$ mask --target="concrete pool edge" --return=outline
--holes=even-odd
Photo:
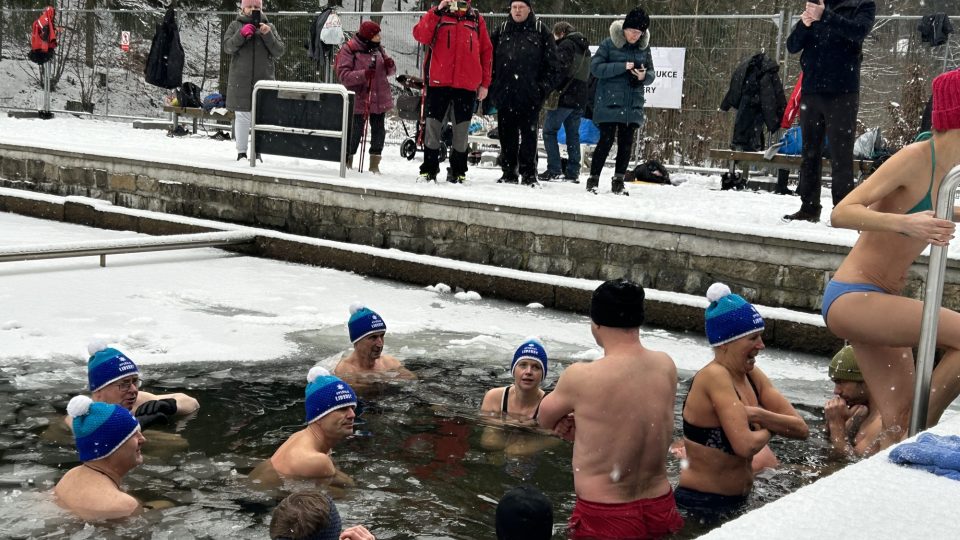
[[[53,220],[105,229],[122,230],[154,235],[182,234],[217,231],[243,231],[256,234],[255,243],[226,249],[247,255],[348,271],[371,277],[389,279],[416,285],[434,285],[441,282],[486,296],[524,303],[539,303],[547,307],[583,313],[587,312],[592,291],[601,281],[536,273],[401,251],[315,238],[221,222],[114,206],[106,202],[84,197],[65,197],[0,187],[0,210],[31,217]],[[774,347],[823,355],[831,354],[843,344],[827,330],[818,315],[782,308],[758,307],[766,320],[765,342]],[[702,332],[706,299],[698,296],[647,289],[646,324],[670,330]]]

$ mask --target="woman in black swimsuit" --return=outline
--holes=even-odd
[[[481,407],[481,412],[484,416],[496,418],[506,424],[529,427],[539,430],[536,420],[541,400],[547,394],[540,388],[548,368],[547,354],[539,340],[532,337],[519,346],[514,355],[511,364],[511,370],[514,380],[512,385],[490,389],[485,395]],[[509,454],[531,454],[556,442],[554,438],[519,431],[511,432],[498,428],[490,427],[485,430],[480,442],[486,449],[503,449]]]
[[[753,457],[762,451],[773,434],[802,439],[808,436],[808,427],[792,406],[773,386],[765,374],[755,365],[757,354],[765,348],[762,339],[764,321],[754,307],[721,283],[714,283],[706,295],[711,302],[706,311],[706,333],[715,354],[714,359],[694,376],[683,405],[682,418],[687,465],[681,468],[679,484],[675,496],[678,506],[690,516],[709,521],[721,519],[735,513],[744,506],[753,484]]]

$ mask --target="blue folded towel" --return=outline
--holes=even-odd
[[[956,480],[960,480],[960,436],[940,436],[922,432],[915,441],[899,445],[891,450],[889,458],[892,462],[917,468]]]

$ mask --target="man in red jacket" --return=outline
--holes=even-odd
[[[453,183],[463,183],[467,169],[467,143],[468,129],[476,100],[485,100],[491,80],[493,50],[484,20],[477,10],[470,7],[470,0],[441,0],[439,4],[425,13],[413,30],[413,37],[431,50],[427,59],[425,114],[425,127],[424,158],[419,177],[420,181],[435,181],[439,170],[439,156],[440,136],[447,110],[452,109],[453,123],[453,143],[447,180]]]

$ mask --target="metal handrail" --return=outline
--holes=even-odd
[[[100,267],[106,267],[106,255],[212,247],[252,242],[257,235],[241,231],[228,231],[226,232],[217,232],[161,236],[145,238],[130,238],[107,241],[66,243],[34,246],[0,247],[0,262],[8,262],[100,255]]]
[[[942,304],[942,298],[948,246],[932,246],[929,260],[922,315],[920,340],[917,359],[914,395],[909,434],[911,437],[926,428],[930,389],[936,344],[940,308]],[[955,194],[960,183],[960,165],[952,167],[939,187],[935,215],[939,219],[953,219],[954,211]]]

